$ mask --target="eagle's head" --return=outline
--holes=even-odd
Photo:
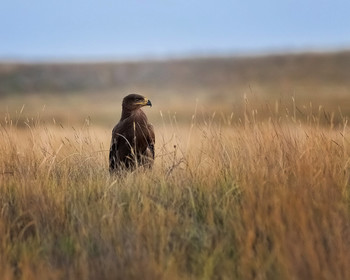
[[[150,100],[143,96],[138,94],[130,94],[125,97],[124,97],[122,105],[123,109],[129,110],[131,111],[136,110],[144,106],[152,106],[152,104]]]

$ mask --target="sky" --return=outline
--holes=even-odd
[[[214,54],[241,54],[254,53],[350,49],[350,1],[328,0],[274,0],[268,1],[236,0],[200,0],[126,0],[120,1],[110,0],[0,0],[0,59],[25,59],[30,60],[55,59],[126,59],[155,57],[198,56]]]

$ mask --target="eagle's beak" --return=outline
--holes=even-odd
[[[134,104],[144,106],[148,106],[152,107],[152,105],[151,101],[146,98],[144,98],[143,101],[136,103]]]

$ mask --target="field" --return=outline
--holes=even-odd
[[[0,160],[0,279],[303,279],[350,279],[350,135],[348,120],[350,113],[350,85],[349,81],[350,53],[337,54],[280,56],[272,57],[136,63],[123,65],[0,65],[1,95]],[[108,170],[108,151],[112,126],[119,120],[121,97],[130,90],[139,92],[150,98],[155,106],[144,109],[156,130],[156,157],[153,169],[128,172],[119,177],[110,177]],[[99,78],[86,85],[83,76],[101,72]],[[116,73],[115,82],[106,78],[111,71]],[[140,78],[131,81],[126,73]]]

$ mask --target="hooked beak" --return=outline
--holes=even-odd
[[[140,102],[134,104],[144,106],[148,106],[152,107],[152,105],[151,101],[146,98],[145,98]]]

